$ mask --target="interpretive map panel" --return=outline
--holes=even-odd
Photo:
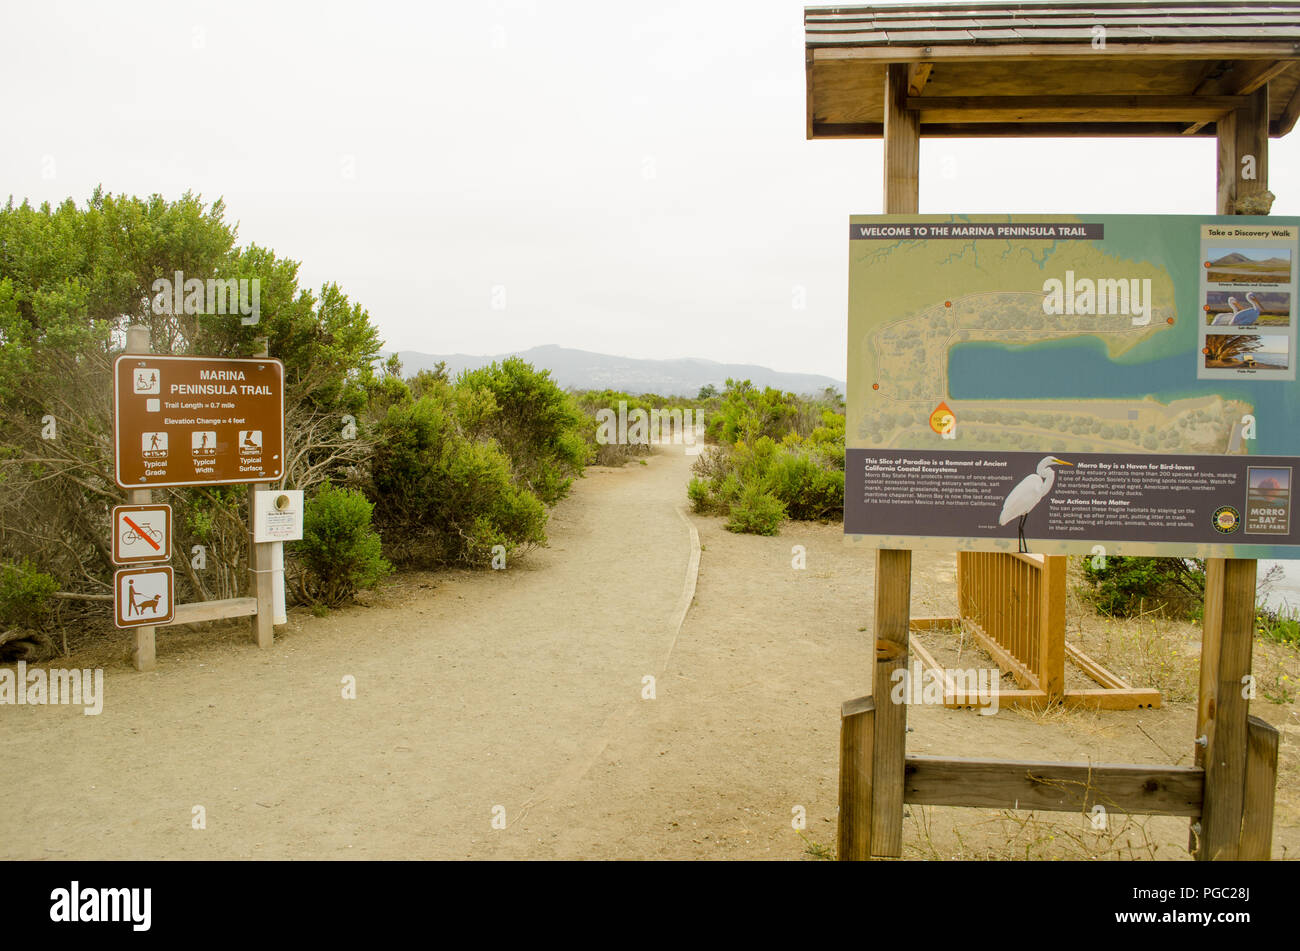
[[[1290,519],[1290,477],[1300,458],[1300,416],[1295,367],[1300,219],[1238,216],[853,216],[850,221],[850,291],[845,533],[881,547],[1034,551],[1048,554],[1089,553],[1100,543],[1110,554],[1293,557],[1299,544]]]

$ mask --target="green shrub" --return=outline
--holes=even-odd
[[[695,512],[733,515],[727,527],[734,531],[754,531],[740,526],[751,524],[748,518],[734,518],[736,507],[749,508],[759,495],[766,495],[780,503],[783,517],[799,520],[833,520],[842,517],[844,492],[842,427],[839,442],[827,437],[801,439],[791,432],[779,445],[767,436],[760,437],[752,444],[741,441],[732,446],[713,447],[701,455],[693,466],[694,477],[688,487],[688,495]],[[768,523],[760,520],[759,524],[766,528]]]
[[[1257,608],[1256,619],[1257,634],[1274,642],[1295,648],[1300,648],[1300,612],[1293,608],[1272,609],[1261,606]]]
[[[750,533],[770,536],[778,534],[780,525],[786,516],[785,505],[771,493],[755,485],[750,485],[741,494],[738,500],[731,505],[730,518],[725,527],[732,532]]]
[[[590,456],[587,436],[591,424],[572,398],[551,379],[548,370],[538,370],[520,358],[514,357],[479,369],[462,372],[455,384],[457,417],[470,439],[493,438],[508,459],[515,481],[549,506],[564,497]]]
[[[56,580],[50,575],[36,569],[27,559],[16,563],[10,562],[0,563],[0,628],[17,627],[27,629],[35,628],[44,620],[48,612],[50,598],[58,588]]]
[[[1103,560],[1086,556],[1082,558],[1084,579],[1092,586],[1091,596],[1098,611],[1116,617],[1125,617],[1151,610],[1158,610],[1173,618],[1193,619],[1199,616],[1203,606],[1205,576],[1203,560],[1162,557],[1109,556]]]
[[[698,477],[692,477],[688,485],[688,497],[694,511],[701,514],[708,514],[711,502],[708,483]]]
[[[394,569],[383,557],[380,537],[372,530],[372,504],[358,491],[334,487],[327,483],[305,504],[303,538],[295,544],[294,553],[304,569],[301,593],[307,601],[328,606],[337,606],[353,598],[359,590],[373,587]]]
[[[448,393],[427,392],[416,402],[391,407],[379,428],[379,439],[371,466],[377,517],[390,557],[402,565],[428,567],[452,564],[488,566],[494,545],[502,545],[507,552],[545,544],[546,509],[536,495],[515,483],[510,458],[492,441],[473,442],[461,429]]]
[[[762,482],[784,504],[788,517],[798,520],[824,520],[842,515],[844,490],[844,474],[842,470],[828,469],[820,465],[812,453],[800,447],[786,449],[776,456]]]

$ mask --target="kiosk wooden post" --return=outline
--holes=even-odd
[[[1189,846],[1198,860],[1267,857],[1271,838],[1272,799],[1276,778],[1276,757],[1252,757],[1249,763],[1254,775],[1248,778],[1248,679],[1251,675],[1257,572],[1256,560],[1213,558],[1206,560],[1206,583],[1194,762],[1206,770],[1202,817],[1193,821]],[[1267,83],[1249,96],[1245,105],[1225,114],[1217,124],[1217,214],[1233,214],[1267,189],[1269,116]],[[1244,831],[1248,781],[1255,793],[1252,812],[1258,813],[1263,789],[1267,788],[1267,818],[1254,814],[1249,836]],[[1256,719],[1253,725],[1260,749],[1269,746],[1268,731],[1276,729]],[[1243,172],[1253,167],[1253,178]],[[1252,854],[1241,854],[1242,845]]]
[[[890,702],[894,671],[908,670],[909,650],[911,551],[880,549],[876,553],[874,634],[875,660],[873,675],[874,731],[872,758],[871,855],[899,858],[902,850],[903,788],[905,761],[906,704]],[[885,81],[883,189],[885,213],[916,213],[919,203],[919,115],[903,106],[908,93],[908,65],[892,64],[887,67]]]

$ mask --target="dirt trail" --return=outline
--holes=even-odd
[[[353,608],[321,620],[298,611],[271,651],[260,652],[233,635],[160,634],[158,671],[142,675],[120,665],[107,670],[104,712],[95,718],[70,707],[0,707],[0,796],[13,805],[0,820],[0,858],[458,857],[491,854],[499,839],[517,838],[522,819],[582,775],[623,711],[636,710],[643,675],[658,673],[676,631],[672,623],[691,553],[689,528],[675,510],[683,504],[686,461],[679,451],[619,470],[592,470],[551,518],[551,546],[496,571],[409,577],[371,608]],[[207,830],[191,829],[192,807],[206,808]],[[343,676],[356,677],[357,700],[342,700]],[[504,806],[508,830],[490,828],[496,805]]]
[[[250,646],[245,631],[161,633],[158,671],[140,675],[121,662],[107,669],[104,712],[93,718],[72,707],[0,707],[0,858],[794,858],[834,840],[839,704],[870,689],[871,553],[845,547],[838,525],[788,524],[776,538],[731,535],[717,519],[682,515],[690,459],[672,446],[642,465],[591,470],[551,515],[550,546],[497,571],[406,575],[368,607],[349,608],[321,620],[297,610],[268,652]],[[910,707],[909,751],[1030,759],[1172,762],[1190,749],[1193,706],[1184,704],[1154,711],[1041,718]],[[1031,833],[983,810],[931,810],[906,820],[906,855],[973,855]],[[914,556],[913,613],[953,612],[954,557],[917,551]],[[677,631],[694,525],[703,548],[694,601]],[[1148,833],[1168,856],[1186,836],[1186,820],[1155,820]],[[1295,806],[1286,796],[1279,804],[1279,832],[1296,850]],[[357,700],[341,698],[343,676],[356,677]],[[206,830],[192,829],[194,806],[206,808]],[[804,546],[806,569],[792,568],[793,546]],[[506,829],[491,826],[496,806],[504,807]],[[643,699],[645,676],[654,676],[655,699]],[[791,825],[801,809],[808,825],[801,835]]]

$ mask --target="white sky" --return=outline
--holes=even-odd
[[[114,193],[223,196],[244,243],[257,242],[302,263],[301,278],[311,287],[332,279],[370,310],[391,349],[492,354],[547,343],[648,358],[692,356],[845,377],[847,215],[881,210],[881,144],[877,141],[805,141],[802,3],[785,0],[705,0],[630,4],[573,0],[505,0],[433,4],[183,2],[9,4],[0,17],[7,142],[0,154],[0,189],[19,199],[84,202],[98,182]],[[1214,209],[1214,140],[923,140],[921,212],[1211,213]],[[1300,214],[1300,136],[1272,141],[1270,172],[1276,214]],[[504,310],[492,308],[495,286],[505,287]]]

